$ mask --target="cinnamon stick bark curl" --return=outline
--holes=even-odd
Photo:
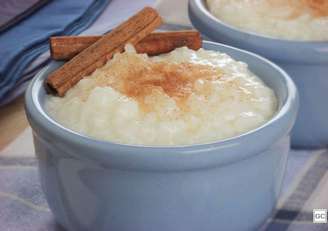
[[[135,48],[138,53],[146,53],[151,56],[167,53],[173,50],[178,47],[186,46],[191,49],[196,50],[202,47],[202,42],[200,34],[198,31],[190,30],[184,31],[156,32],[149,35],[142,40],[136,44]],[[103,36],[60,36],[58,37],[50,37],[50,43],[51,57],[55,60],[69,60],[94,43],[99,40]]]
[[[145,8],[133,16],[109,33],[105,35],[93,44],[84,50],[72,59],[50,74],[46,82],[48,87],[59,96],[64,96],[67,91],[85,76],[89,75],[98,68],[102,67],[115,53],[123,51],[125,44],[130,43],[135,45],[154,30],[161,25],[162,21],[155,9],[146,6]]]

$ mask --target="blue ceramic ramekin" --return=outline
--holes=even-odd
[[[276,63],[289,73],[299,90],[300,98],[300,109],[291,137],[293,147],[300,148],[319,148],[328,146],[328,106],[324,103],[328,96],[328,41],[324,42],[314,42],[294,41],[277,39],[259,35],[249,32],[243,31],[237,28],[227,24],[213,16],[208,10],[204,0],[189,0],[189,16],[194,26],[202,33],[214,41],[220,42],[254,52],[270,59]]]
[[[279,193],[289,150],[289,134],[296,117],[298,105],[298,97],[295,85],[285,72],[271,62],[251,53],[227,46],[204,41],[204,48],[226,53],[238,60],[248,63],[250,69],[275,91],[280,106],[274,117],[261,127],[239,136],[229,139],[212,143],[196,145],[171,147],[159,147],[126,145],[96,140],[76,133],[62,126],[49,117],[44,108],[46,97],[44,82],[50,72],[57,68],[61,63],[53,63],[39,73],[31,83],[26,93],[26,113],[33,129],[35,149],[39,160],[41,183],[49,205],[59,223],[69,230],[95,230],[99,231],[116,230],[152,231],[183,230],[204,230],[208,231],[227,230],[253,230],[261,225],[270,214],[276,203]]]

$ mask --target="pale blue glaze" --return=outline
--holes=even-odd
[[[221,21],[212,15],[207,9],[203,0],[189,0],[189,16],[194,26],[202,33],[214,41],[223,43],[251,51],[259,54],[272,60],[286,70],[295,82],[299,89],[300,99],[300,111],[294,128],[292,132],[292,143],[293,147],[302,148],[319,148],[328,146],[328,107],[325,101],[328,97],[328,42],[313,42],[291,41],[272,38],[243,31]]]
[[[260,226],[270,214],[276,203],[279,194],[289,150],[289,133],[295,121],[298,105],[298,98],[295,86],[286,73],[270,62],[256,55],[220,44],[205,42],[203,48],[224,52],[239,60],[248,63],[251,70],[265,81],[278,95],[279,109],[275,116],[263,126],[235,138],[209,144],[173,147],[159,147],[124,145],[95,140],[66,129],[50,118],[44,110],[45,92],[43,85],[48,73],[57,68],[61,63],[53,63],[38,74],[30,85],[26,93],[26,113],[33,130],[36,153],[39,159],[39,166],[42,186],[50,206],[58,222],[69,230],[90,230],[105,231],[110,230],[131,231],[153,231],[182,230],[195,231],[204,230],[208,231],[227,230],[253,230]]]

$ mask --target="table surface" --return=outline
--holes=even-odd
[[[42,192],[38,176],[37,163],[32,142],[32,133],[27,121],[24,110],[24,97],[20,97],[12,103],[0,109],[0,227],[0,231],[32,231],[36,230],[53,231],[63,230],[55,222]],[[263,230],[315,231],[328,231],[328,224],[312,224],[312,209],[317,208],[328,208],[328,150],[316,150],[312,151],[302,150],[292,150],[289,155],[288,163],[282,190],[281,197],[276,210],[263,227]],[[99,19],[99,23],[85,32],[87,34],[97,34],[108,30],[108,22],[112,23],[111,27],[143,5],[149,5],[153,0],[132,1],[126,0],[113,0],[106,12]],[[173,4],[177,12],[181,12],[178,5],[185,1],[168,0],[162,3],[166,9],[165,4]],[[109,16],[115,20],[108,20]],[[168,28],[172,30],[172,25]]]
[[[15,140],[18,135],[22,132],[29,126],[25,115],[24,108],[24,97],[22,96],[18,98],[15,101],[8,105],[7,105],[0,109],[0,132],[1,130],[0,137],[0,151],[4,149],[8,144]]]
[[[11,104],[5,107],[0,110],[0,156],[0,230],[4,231],[19,230],[33,231],[34,230],[59,231],[64,230],[55,221],[42,192],[38,176],[37,165],[37,161],[34,155],[31,130],[27,121],[24,110],[24,98],[20,97]],[[300,151],[291,151],[288,162],[287,170],[280,200],[277,209],[264,225],[262,230],[271,231],[277,230],[281,231],[286,230],[312,230],[321,231],[328,230],[328,224],[312,224],[312,209],[317,208],[328,208],[328,150],[306,151],[298,150]]]

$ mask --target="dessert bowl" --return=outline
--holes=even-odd
[[[250,70],[261,78],[275,92],[278,102],[278,108],[273,118],[260,127],[238,136],[228,139],[211,143],[180,146],[134,146],[96,140],[67,129],[50,118],[44,107],[46,98],[44,82],[48,75],[63,63],[53,62],[36,76],[26,92],[26,113],[33,130],[35,148],[39,161],[41,183],[49,205],[59,223],[69,230],[134,230],[139,231],[160,230],[253,230],[259,227],[274,209],[279,194],[289,150],[289,134],[296,117],[298,106],[298,97],[296,88],[293,82],[285,72],[269,61],[254,54],[224,45],[211,42],[204,42],[203,48],[226,53],[235,59],[248,63]],[[236,214],[242,214],[236,223]]]
[[[298,41],[278,39],[256,34],[251,32],[246,32],[224,22],[212,15],[208,9],[204,0],[189,0],[189,16],[193,25],[202,33],[214,41],[223,43],[253,52],[261,55],[272,60],[286,71],[294,81],[299,90],[300,100],[300,108],[296,122],[291,134],[291,142],[293,147],[300,148],[318,148],[328,146],[328,124],[325,119],[328,118],[328,109],[322,106],[320,100],[328,98],[328,41]]]

